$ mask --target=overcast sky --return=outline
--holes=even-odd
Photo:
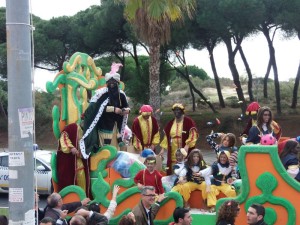
[[[82,10],[84,10],[92,5],[99,5],[101,0],[30,0],[31,9],[33,14],[47,20],[56,17],[64,15],[71,16]],[[274,42],[279,75],[279,80],[287,80],[296,76],[300,58],[300,41],[296,38],[285,40],[279,35],[277,35]],[[251,69],[254,76],[261,77],[265,74],[269,58],[267,43],[264,37],[262,35],[250,38],[244,40],[242,46]],[[186,52],[187,65],[196,65],[206,71],[209,76],[213,76],[209,60],[208,53],[206,50],[198,51],[191,49]],[[227,77],[232,78],[228,65],[227,52],[226,47],[222,44],[215,49],[214,53],[218,74],[219,72],[220,77]],[[56,73],[52,73],[41,70],[35,70],[35,86],[44,89],[46,81],[52,81]],[[236,58],[236,62],[240,75],[245,75],[246,73],[242,62],[239,56]],[[0,7],[5,6],[5,0],[0,0]],[[273,74],[269,77],[273,79]]]

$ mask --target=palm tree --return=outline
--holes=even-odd
[[[196,0],[114,0],[116,2],[125,4],[124,14],[126,19],[132,24],[135,29],[137,35],[145,44],[149,46],[149,79],[150,97],[149,102],[155,110],[160,108],[160,74],[159,70],[160,66],[160,46],[166,43],[170,40],[171,26],[172,23],[178,21],[182,21],[186,12],[190,19],[195,10]]]

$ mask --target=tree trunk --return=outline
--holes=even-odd
[[[182,54],[182,58],[181,59],[179,55],[178,57],[179,61],[181,60],[182,62],[180,63],[184,66],[185,70],[185,77],[187,77],[190,81],[189,72],[187,66],[185,66],[186,64],[185,55],[183,50]],[[193,90],[190,83],[192,82],[189,82],[189,87],[192,99],[192,108],[194,113],[196,109],[195,101],[195,98]]]
[[[235,54],[232,50],[231,39],[229,38],[224,38],[223,40],[227,48],[228,56],[228,61],[229,67],[231,71],[233,78],[234,83],[236,87],[236,91],[238,96],[239,101],[241,101],[241,108],[243,115],[246,111],[246,104],[243,92],[239,78],[239,74],[235,64]]]
[[[280,115],[281,113],[281,102],[280,91],[280,87],[278,77],[277,63],[276,62],[275,51],[272,40],[271,39],[269,34],[269,30],[266,25],[263,24],[262,28],[263,33],[267,40],[269,49],[270,59],[271,64],[273,69],[274,76],[274,80],[275,92],[276,102],[277,114]]]
[[[244,54],[243,50],[241,46],[239,46],[239,52],[243,62],[248,75],[248,90],[249,98],[250,102],[253,102],[254,101],[253,90],[252,91],[253,78],[252,73],[246,58]]]
[[[269,60],[269,61],[266,73],[264,79],[263,90],[264,98],[268,98],[268,89],[267,85],[270,72],[271,68],[271,60]]]
[[[158,109],[160,108],[160,76],[159,72],[160,66],[160,46],[159,42],[154,42],[150,44],[150,49],[149,47],[150,52],[149,65],[149,85],[150,93],[149,91],[150,97],[149,102],[152,106],[154,110],[154,112]],[[156,116],[158,120],[160,119],[160,115],[158,114],[154,116]]]
[[[4,117],[6,121],[7,119],[7,115],[3,106],[2,102],[0,100],[0,116],[1,114],[3,119]]]
[[[192,109],[194,113],[196,109],[195,101],[195,98],[194,93],[190,84],[189,83],[189,87],[192,99]]]
[[[293,90],[293,94],[291,108],[296,109],[297,103],[298,90],[300,77],[300,62],[298,68],[298,69],[295,81]]]
[[[219,100],[219,103],[222,108],[225,108],[225,103],[222,93],[219,79],[215,64],[215,62],[213,52],[213,48],[209,47],[211,46],[206,45],[207,49],[208,49],[210,61],[214,77],[216,87]]]
[[[207,99],[194,85],[191,81],[188,75],[188,73],[184,73],[180,70],[168,59],[166,60],[168,61],[170,65],[172,65],[177,72],[189,83],[189,87],[200,96],[201,100],[202,98],[206,104],[208,104],[211,109],[214,113],[218,113],[217,112],[214,107],[208,99],[207,101]]]

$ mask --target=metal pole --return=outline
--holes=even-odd
[[[8,127],[9,161],[9,224],[17,225],[26,224],[35,224],[34,219],[34,183],[33,136],[33,124],[34,116],[32,103],[31,62],[31,29],[29,9],[29,0],[6,0],[6,19],[7,41],[7,57],[8,79]]]

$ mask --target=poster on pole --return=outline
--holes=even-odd
[[[24,201],[23,188],[9,188],[9,202],[22,202]]]
[[[18,109],[19,121],[20,126],[21,138],[27,138],[33,135],[33,131],[34,113],[34,109],[32,108],[20,108],[22,109]]]
[[[9,152],[9,165],[10,167],[25,166],[25,159],[24,152]]]

